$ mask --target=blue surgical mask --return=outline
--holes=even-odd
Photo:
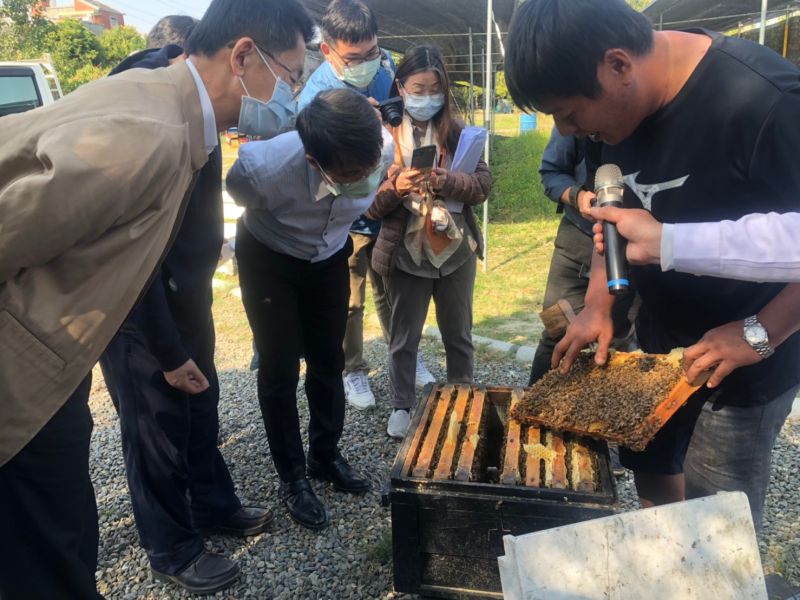
[[[357,88],[362,89],[367,88],[374,78],[380,68],[381,62],[381,56],[370,61],[366,61],[356,66],[342,66],[342,73],[339,77],[341,80]]]
[[[444,107],[445,97],[443,93],[428,95],[416,95],[405,92],[404,101],[404,107],[407,113],[415,120],[421,122],[426,122],[430,120]]]
[[[287,131],[294,129],[297,110],[297,106],[291,87],[282,79],[277,76],[262,54],[260,50],[256,49],[260,57],[276,81],[271,99],[267,103],[251,97],[241,77],[239,78],[246,95],[242,97],[242,101],[239,118],[238,129],[239,134],[254,139],[262,140],[269,139]]]
[[[366,177],[358,181],[349,183],[342,183],[334,182],[320,166],[319,168],[324,176],[326,186],[331,193],[336,196],[345,196],[355,199],[364,198],[376,192],[383,180],[386,171],[386,167],[382,159],[378,166]]]

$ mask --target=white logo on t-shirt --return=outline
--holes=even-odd
[[[641,184],[636,181],[640,171],[623,176],[625,183],[637,196],[646,210],[651,211],[653,196],[659,192],[682,187],[689,177],[689,175],[662,183],[650,184]]]

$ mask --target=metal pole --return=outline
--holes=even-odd
[[[496,88],[496,81],[497,67],[493,64],[492,67],[490,78],[492,94],[491,92],[490,106],[492,107],[490,114],[490,133],[494,133],[496,130],[496,107],[497,103]],[[493,137],[489,137],[489,139],[493,142]],[[493,143],[491,146],[493,152]]]
[[[473,52],[473,41],[472,30],[470,26],[469,31],[469,60],[470,76],[469,99],[470,124],[474,126],[475,122],[475,113],[474,90],[474,75]]]
[[[659,19],[659,31],[662,31],[663,29],[663,13],[661,13]]]
[[[789,7],[787,7],[785,20],[784,27],[784,31],[783,50],[782,55],[785,59],[788,54],[789,31],[790,11]]]
[[[764,45],[765,41],[766,24],[767,14],[768,0],[762,0],[761,7],[761,20],[759,34],[759,44]]]
[[[486,62],[484,84],[485,126],[487,130],[487,135],[485,149],[485,161],[489,166],[490,162],[491,133],[492,89],[492,30],[493,0],[487,0],[486,41]],[[483,267],[483,271],[486,272],[488,263],[488,202],[484,202],[483,211],[483,250],[484,254]]]

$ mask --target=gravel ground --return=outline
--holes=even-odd
[[[222,392],[220,411],[222,449],[243,502],[271,506],[277,515],[271,532],[245,540],[217,537],[210,540],[209,547],[239,561],[243,575],[236,587],[217,594],[216,598],[301,599],[373,599],[410,598],[392,593],[389,510],[380,506],[380,492],[400,443],[387,437],[385,427],[389,413],[386,347],[381,340],[367,343],[366,352],[374,369],[370,377],[379,406],[363,413],[348,408],[341,449],[352,465],[371,479],[374,491],[361,497],[335,493],[329,485],[311,482],[332,513],[332,526],[317,534],[292,523],[277,500],[278,479],[273,469],[257,403],[254,374],[245,369],[250,359],[249,340],[219,339],[218,359]],[[151,581],[146,556],[139,547],[125,479],[118,423],[98,370],[96,371],[91,403],[95,424],[92,446],[92,476],[95,483],[100,520],[99,589],[108,599],[171,598],[192,597],[173,587]],[[775,451],[762,548],[765,569],[781,571],[793,584],[800,584],[800,503],[796,500],[800,481],[800,420],[785,426]],[[476,381],[488,385],[524,385],[528,371],[518,363],[478,351]],[[436,378],[444,377],[444,353],[439,345],[428,341],[422,343],[426,362]],[[636,507],[630,474],[618,481],[622,507]],[[301,385],[298,394],[304,430],[307,426],[307,405]]]

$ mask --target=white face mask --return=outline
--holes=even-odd
[[[271,99],[267,102],[251,97],[241,77],[239,79],[246,95],[242,97],[242,101],[239,118],[238,131],[240,135],[244,135],[252,139],[261,140],[269,139],[294,128],[297,111],[297,106],[291,87],[282,79],[277,76],[258,48],[256,48],[259,56],[274,77],[276,81]]]
[[[408,92],[404,91],[404,107],[407,113],[415,120],[421,122],[426,122],[433,118],[444,107],[445,97],[443,93],[428,95],[415,95]]]

